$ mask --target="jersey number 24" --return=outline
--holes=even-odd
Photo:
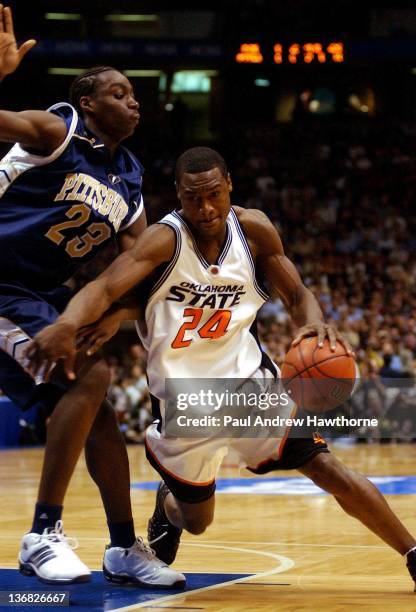
[[[198,330],[198,335],[204,339],[217,339],[221,337],[226,333],[232,314],[230,310],[217,310]],[[192,339],[184,340],[185,332],[189,330],[193,330],[197,328],[204,312],[202,308],[185,308],[183,317],[191,317],[191,320],[184,322],[181,326],[176,336],[171,345],[175,349],[188,347],[192,343]]]

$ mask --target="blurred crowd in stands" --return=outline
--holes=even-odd
[[[146,365],[146,355],[143,348],[136,339],[134,343],[129,345],[122,355],[117,356],[110,350],[107,357],[110,367],[112,380],[108,393],[108,397],[116,412],[120,428],[126,441],[130,443],[143,443],[145,429],[152,421],[151,403],[148,388],[145,369]]]
[[[391,381],[415,377],[416,368],[416,216],[413,211],[416,199],[416,125],[391,121],[387,124],[376,119],[343,123],[326,122],[321,118],[294,124],[232,127],[215,146],[228,162],[234,186],[232,200],[234,204],[263,210],[278,228],[287,256],[294,261],[305,283],[316,295],[328,321],[334,323],[354,348],[363,381],[354,399],[355,413],[380,418],[380,426],[362,434],[373,440],[391,438],[397,441],[416,441],[416,395],[409,389],[399,390]],[[120,426],[129,442],[142,442],[144,428],[152,418],[145,373],[145,355],[132,329],[123,333],[107,350],[113,374],[110,397],[119,416]],[[149,220],[153,223],[177,205],[173,174],[176,152],[162,154],[152,151],[145,156],[146,171],[143,190]],[[294,329],[280,301],[275,299],[264,306],[259,316],[259,336],[264,347],[277,364],[281,363],[294,335]],[[78,278],[82,282],[95,274],[103,263],[103,259]]]

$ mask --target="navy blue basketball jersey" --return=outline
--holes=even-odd
[[[143,209],[141,190],[143,168],[136,158],[125,148],[120,145],[113,156],[105,145],[95,136],[89,132],[73,107],[65,103],[59,103],[47,110],[63,118],[67,126],[67,135],[60,147],[47,157],[36,155],[26,151],[16,144],[0,162],[0,275],[3,282],[16,282],[40,291],[53,288],[65,281],[82,265],[96,254],[97,250],[115,238],[116,234],[128,227],[138,219]]]

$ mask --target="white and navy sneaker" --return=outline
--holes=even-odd
[[[138,538],[130,548],[111,547],[107,546],[104,556],[103,563],[103,571],[107,580],[114,583],[133,583],[143,587],[166,589],[173,588],[179,589],[185,587],[186,579],[184,575],[171,568],[157,558],[154,551],[150,547],[146,546],[141,538]]]
[[[28,533],[23,537],[18,558],[20,573],[29,576],[36,575],[40,581],[52,584],[65,584],[90,581],[91,575],[90,570],[77,556],[73,551],[78,545],[75,539],[67,538],[63,531],[62,521],[58,520],[54,529],[45,529],[42,534]]]

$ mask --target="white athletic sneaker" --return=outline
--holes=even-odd
[[[114,583],[134,583],[143,587],[162,588],[184,588],[186,583],[186,579],[184,575],[171,568],[157,558],[153,550],[144,544],[142,539],[138,538],[130,548],[112,547],[107,547],[104,555],[103,564],[103,571],[107,580]]]
[[[63,531],[62,521],[58,520],[53,530],[44,529],[43,534],[29,533],[23,537],[18,558],[20,573],[28,576],[35,575],[43,582],[54,584],[60,584],[80,582],[86,582],[90,580],[91,576],[90,570],[77,556],[73,551],[78,545],[75,539],[66,537]]]

